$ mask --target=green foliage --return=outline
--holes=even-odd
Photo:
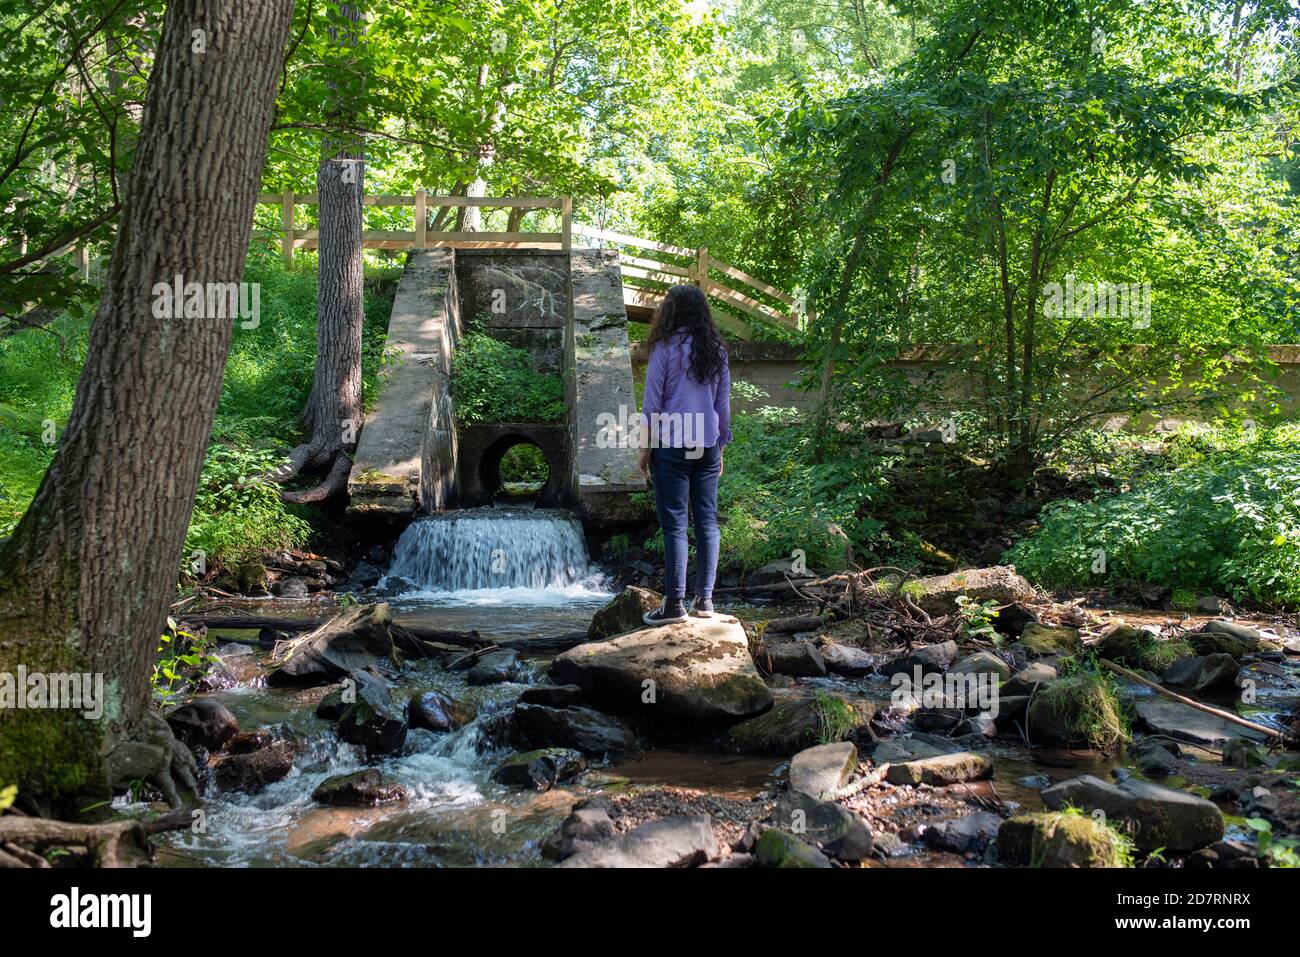
[[[453,360],[452,393],[456,416],[461,425],[510,422],[562,422],[566,413],[563,383],[561,377],[541,374],[534,370],[532,356],[527,350],[516,348],[482,332],[470,331],[459,341]]]
[[[309,524],[280,498],[279,487],[262,477],[284,463],[283,457],[274,451],[234,447],[215,442],[208,448],[186,542],[186,564],[195,551],[201,551],[209,568],[252,559],[267,551],[298,547],[305,544],[311,530]]]
[[[1261,818],[1248,818],[1245,823],[1255,833],[1260,856],[1272,867],[1285,868],[1300,868],[1300,839],[1274,836],[1271,822]]]
[[[958,605],[962,636],[966,638],[981,638],[999,644],[1002,638],[992,625],[997,615],[999,604],[995,599],[979,602],[966,595],[959,595],[955,600]]]
[[[819,723],[818,744],[836,743],[843,740],[862,723],[862,719],[851,703],[840,697],[820,690],[815,692],[814,707]]]
[[[721,520],[721,555],[739,570],[750,570],[802,550],[808,567],[818,570],[839,570],[846,566],[846,545],[857,554],[869,553],[877,543],[884,524],[871,516],[872,506],[883,491],[883,461],[850,443],[817,462],[808,430],[796,422],[792,409],[766,407],[756,412],[735,414],[731,424],[734,442],[726,447],[724,472],[719,485],[719,509]],[[733,394],[752,387],[736,381]]]
[[[544,455],[539,447],[529,442],[522,442],[510,448],[502,457],[500,465],[500,477],[503,485],[519,484],[540,486],[545,483],[549,475],[549,470]]]
[[[1030,578],[1050,587],[1079,587],[1137,580],[1289,606],[1300,603],[1300,445],[1290,432],[1262,433],[1254,443],[1202,455],[1194,464],[1150,476],[1131,489],[1086,502],[1062,501],[1050,504],[1041,515],[1042,528],[1007,552],[1006,559]],[[1104,553],[1106,571],[1093,573],[1098,548]]]
[[[212,653],[216,641],[206,635],[196,636],[178,627],[175,621],[168,618],[169,631],[160,637],[160,644],[156,650],[157,657],[150,680],[155,699],[160,703],[165,704],[192,690],[197,683],[219,659]]]

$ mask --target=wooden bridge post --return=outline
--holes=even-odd
[[[426,248],[426,238],[427,220],[426,207],[427,193],[424,188],[418,188],[415,194],[415,234],[414,247],[420,249]]]
[[[294,248],[294,205],[295,194],[291,191],[287,191],[282,194],[281,202],[282,208],[282,256],[285,263],[290,264],[293,258]]]
[[[571,252],[572,223],[572,197],[567,195],[561,198],[561,227],[562,237],[561,242],[563,252],[567,254]]]
[[[709,255],[707,247],[700,247],[697,251],[697,260],[695,280],[695,284],[707,294],[708,292],[709,270]]]

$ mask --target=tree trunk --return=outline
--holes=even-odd
[[[363,415],[361,358],[364,317],[363,274],[364,143],[355,136],[327,136],[322,143],[322,161],[318,171],[319,223],[317,349],[312,390],[302,417],[309,439],[291,453],[289,469],[279,475],[284,480],[304,469],[328,470],[322,483],[307,491],[282,493],[283,500],[299,503],[324,501],[344,490]],[[358,4],[340,4],[340,13],[350,25],[330,33],[335,44],[342,52],[354,48],[359,41],[362,12]],[[350,127],[355,117],[347,96],[336,89],[336,100],[329,112],[340,127]]]
[[[74,800],[138,778],[153,780],[174,802],[176,777],[184,783],[192,760],[150,710],[150,673],[173,592],[233,328],[230,318],[160,318],[163,283],[233,283],[241,280],[292,5],[291,0],[175,0],[167,7],[163,37],[150,82],[138,145],[104,292],[90,332],[87,359],[58,451],[14,536],[0,544],[0,672],[87,673],[103,676],[103,718],[91,721],[72,709],[0,710],[0,784],[19,783],[21,801],[42,811],[80,810]],[[206,52],[193,52],[195,36],[206,37]]]

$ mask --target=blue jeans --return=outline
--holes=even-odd
[[[666,598],[685,599],[688,551],[688,510],[693,513],[697,556],[696,598],[712,600],[719,550],[719,534],[717,518],[717,491],[721,465],[721,448],[716,445],[707,449],[656,448],[652,450],[650,466],[659,521],[663,532],[665,555],[664,585]]]

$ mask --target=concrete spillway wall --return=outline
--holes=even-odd
[[[598,250],[461,250],[418,250],[410,253],[394,303],[385,350],[392,357],[382,373],[379,394],[363,427],[349,483],[349,514],[403,520],[415,514],[490,503],[493,478],[503,453],[520,440],[540,446],[551,473],[537,505],[571,508],[593,523],[614,523],[634,517],[627,495],[646,488],[636,467],[636,451],[616,424],[637,411],[620,273],[616,256]],[[457,427],[451,384],[452,356],[470,319],[490,335],[531,352],[536,371],[563,376],[568,416],[563,423],[506,423]]]

